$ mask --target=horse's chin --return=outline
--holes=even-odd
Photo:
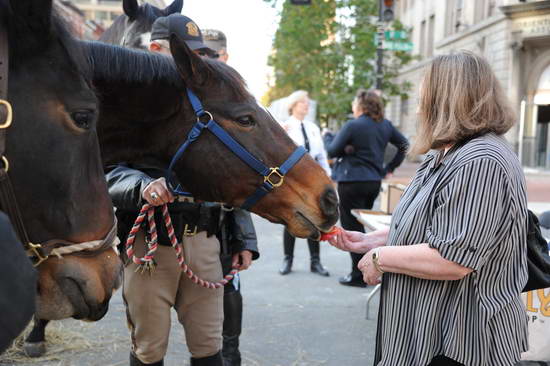
[[[293,236],[301,238],[305,238],[315,240],[319,240],[321,233],[321,229],[316,226],[307,216],[300,212],[296,212],[294,217],[290,221],[285,223],[287,229]]]

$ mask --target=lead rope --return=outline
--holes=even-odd
[[[139,214],[136,219],[125,244],[127,257],[132,259],[133,263],[138,264],[137,271],[153,273],[156,265],[154,258],[155,253],[158,247],[158,237],[154,217],[155,207],[147,203],[142,206]],[[186,264],[183,249],[183,245],[177,240],[170,215],[166,203],[162,207],[163,219],[167,229],[168,234],[171,244],[175,251],[178,262],[180,266],[190,280],[201,287],[216,289],[225,286],[240,271],[234,267],[220,282],[212,282],[204,280],[195,275],[189,266]],[[147,215],[149,230],[150,240],[146,241],[147,251],[145,255],[140,258],[135,256],[134,246],[135,238]]]

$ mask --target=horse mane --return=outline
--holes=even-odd
[[[52,33],[49,37],[50,40],[55,39],[59,42],[66,51],[72,67],[87,80],[91,80],[91,72],[90,65],[81,44],[73,35],[73,30],[71,25],[58,13],[56,8],[53,5],[51,16],[51,25]],[[23,60],[36,53],[48,45],[44,40],[23,42],[15,38],[15,34],[21,34],[25,35],[29,32],[26,25],[18,23],[10,8],[6,2],[0,2],[0,22],[6,25],[8,30],[10,59],[12,65],[17,65],[19,60]],[[17,31],[23,29],[22,33]]]
[[[88,56],[93,72],[94,78],[102,80],[117,80],[131,83],[142,84],[147,84],[156,81],[165,81],[178,88],[184,88],[185,86],[181,77],[172,59],[166,56],[145,51],[135,50],[113,45],[96,42],[83,42],[88,52]]]
[[[164,81],[181,90],[186,87],[185,82],[178,71],[172,58],[164,55],[96,42],[83,42],[87,50],[94,77],[101,80],[118,80],[130,83],[141,84],[147,84],[157,81]],[[210,74],[208,78],[211,85],[206,85],[202,88],[214,87],[214,83],[231,89],[239,98],[246,100],[251,97],[244,80],[233,68],[219,61],[207,59],[202,59],[207,65]]]

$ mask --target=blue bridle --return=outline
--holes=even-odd
[[[245,201],[241,208],[248,210],[267,194],[284,183],[284,178],[286,174],[304,155],[306,151],[302,146],[298,147],[280,167],[268,167],[250,153],[238,142],[233,138],[215,121],[210,113],[204,110],[200,101],[196,95],[189,89],[187,89],[187,95],[197,117],[197,121],[189,133],[186,139],[178,149],[171,161],[167,173],[166,179],[169,183],[174,166],[189,146],[193,142],[199,137],[204,129],[208,130],[212,133],[227,147],[244,162],[262,176],[264,180],[261,186],[249,197]],[[189,196],[190,193],[181,191],[177,186],[174,192],[181,195]],[[210,117],[208,122],[203,123],[200,119],[206,116]]]

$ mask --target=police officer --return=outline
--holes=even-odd
[[[201,287],[189,280],[178,264],[160,213],[155,214],[159,245],[155,256],[156,270],[149,275],[136,271],[138,267],[131,260],[127,260],[124,275],[123,297],[126,305],[128,324],[131,332],[132,346],[129,365],[162,365],[167,348],[170,329],[170,310],[174,308],[185,331],[188,348],[191,354],[191,366],[223,366],[221,353],[223,316],[223,289],[208,289]],[[119,235],[124,242],[141,207],[145,202],[155,206],[168,205],[177,238],[183,242],[184,253],[188,264],[198,276],[208,281],[219,281],[223,277],[220,261],[220,244],[215,234],[219,232],[222,211],[219,204],[195,203],[192,199],[174,196],[165,181],[166,165],[150,157],[144,157],[138,163],[117,165],[109,168],[106,177],[119,222]],[[174,34],[196,53],[213,54],[203,43],[200,28],[190,19],[177,13],[167,17],[158,19],[153,26],[151,50],[165,53],[170,35]],[[137,255],[142,256],[145,252],[147,233],[142,229],[138,234],[134,245]],[[249,251],[235,252],[234,262],[241,265],[241,269],[247,269],[246,258],[253,256]]]
[[[243,302],[241,292],[240,277],[236,276],[234,280],[227,284],[224,289],[224,313],[223,336],[223,345],[222,354],[225,366],[241,366],[241,355],[239,349],[239,339],[242,329],[242,322]],[[228,273],[231,268],[230,256],[226,248],[246,250],[251,252],[255,261],[259,256],[255,229],[249,212],[236,208],[226,214],[226,219],[223,225],[220,238],[222,243],[222,262],[224,274]],[[218,30],[212,29],[204,29],[203,34],[204,42],[208,47],[216,52],[215,58],[222,62],[226,63],[229,57],[227,50],[227,39],[224,33]]]

